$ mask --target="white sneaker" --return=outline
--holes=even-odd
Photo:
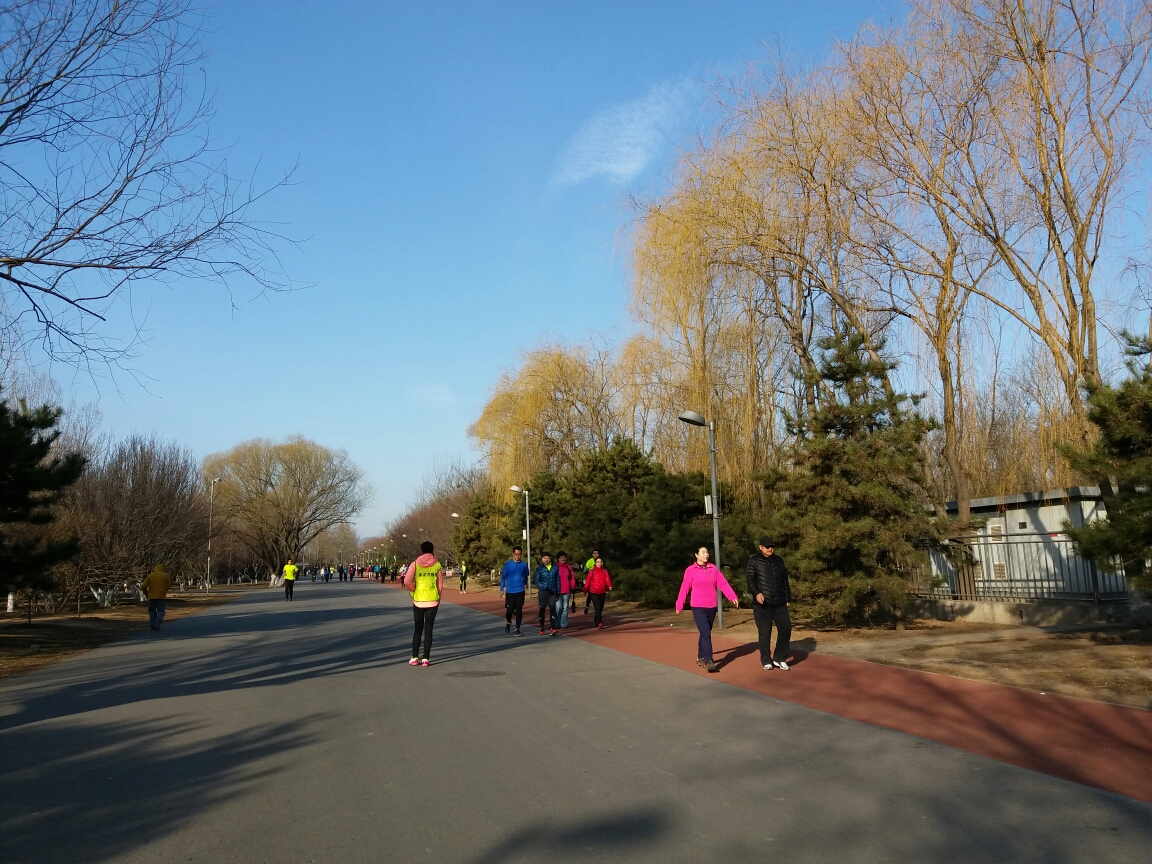
[[[788,671],[790,667],[788,665],[785,661],[776,661],[775,664],[776,667],[784,671]]]
[[[771,670],[774,668],[772,663],[771,662],[763,665],[763,669],[767,670]]]

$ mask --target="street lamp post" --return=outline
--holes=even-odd
[[[680,414],[678,419],[691,425],[709,428],[709,438],[711,474],[711,504],[713,523],[715,565],[719,571],[721,565],[720,537],[719,528],[719,507],[717,485],[716,456],[715,421],[707,421],[698,413],[691,411],[685,411]],[[723,596],[718,583],[717,590],[718,628],[723,630]]]
[[[210,510],[207,557],[206,576],[206,593],[210,591],[211,571],[211,551],[213,527],[214,503],[214,493],[215,485],[223,479],[219,477],[211,480],[210,487]]]
[[[525,501],[525,520],[526,524],[525,531],[526,552],[528,565],[527,596],[532,597],[532,564],[530,538],[529,494],[527,489],[522,489],[518,486],[514,485],[510,487],[510,491],[523,494]]]

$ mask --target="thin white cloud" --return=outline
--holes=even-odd
[[[636,176],[661,152],[683,118],[695,88],[690,80],[682,80],[654,85],[643,97],[608,109],[594,116],[579,128],[565,149],[555,181],[565,185],[578,183],[597,176],[603,176],[614,182],[627,182]]]
[[[441,382],[412,385],[405,387],[408,398],[413,400],[422,405],[429,406],[455,405],[456,399],[449,386]]]

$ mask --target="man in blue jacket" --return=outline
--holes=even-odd
[[[548,552],[541,555],[541,563],[536,569],[533,576],[537,589],[539,608],[539,634],[544,635],[545,631],[544,622],[546,609],[548,610],[550,635],[554,636],[557,632],[558,615],[557,606],[560,594],[560,580],[558,567],[552,563]]]
[[[514,547],[512,555],[512,559],[506,562],[502,567],[499,583],[500,594],[505,598],[506,616],[506,624],[505,633],[508,634],[511,630],[513,615],[516,623],[515,636],[522,636],[521,627],[525,594],[528,576],[528,564],[522,560],[522,551],[520,547]]]

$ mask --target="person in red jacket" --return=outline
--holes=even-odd
[[[598,556],[594,559],[594,568],[588,572],[585,582],[585,590],[594,608],[595,614],[594,622],[597,628],[603,628],[603,609],[607,590],[612,591],[612,585],[609,573],[604,567],[602,558]]]

